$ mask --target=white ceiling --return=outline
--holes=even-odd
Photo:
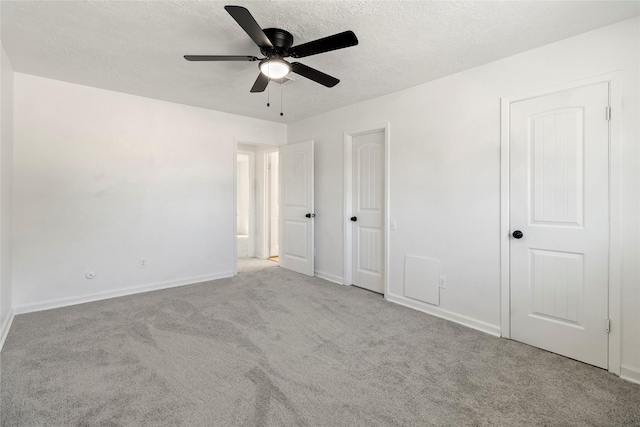
[[[288,123],[343,106],[397,91],[632,17],[640,14],[640,1],[334,1],[153,1],[1,1],[2,42],[16,71],[102,88],[263,119]],[[283,86],[284,117],[280,117],[280,85],[272,84],[270,90],[272,108],[266,108],[267,93],[252,95],[249,91],[258,74],[258,62],[188,62],[181,57],[186,54],[224,54],[261,56],[258,48],[224,9],[225,3],[246,6],[261,26],[284,28],[293,34],[295,45],[347,30],[354,30],[360,42],[358,46],[300,59],[305,64],[341,79],[336,87],[329,89],[301,77]]]

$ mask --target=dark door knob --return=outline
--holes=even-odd
[[[308,213],[304,216],[307,218],[312,218],[316,216],[315,213]]]
[[[358,221],[357,220],[357,217],[355,216],[354,216],[349,219],[354,222]]]
[[[523,237],[523,233],[519,230],[517,230],[513,232],[512,236],[517,239],[521,239]]]

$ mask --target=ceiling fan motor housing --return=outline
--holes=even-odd
[[[293,44],[293,35],[285,30],[274,28],[267,28],[262,30],[272,43],[273,48],[269,48],[261,47],[260,49],[262,54],[268,58],[275,57],[285,57],[289,56],[289,48],[291,48]]]

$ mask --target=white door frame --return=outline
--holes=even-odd
[[[353,280],[353,223],[348,219],[352,216],[353,194],[353,160],[352,155],[353,137],[365,134],[382,131],[384,132],[384,201],[383,228],[384,243],[383,252],[383,274],[384,296],[386,300],[389,293],[389,285],[388,281],[389,275],[389,203],[390,150],[390,122],[386,124],[361,128],[344,132],[344,203],[343,224],[344,246],[344,285],[351,285]]]
[[[621,79],[619,71],[606,74],[501,98],[501,175],[500,242],[501,308],[501,337],[511,338],[510,319],[510,204],[509,196],[510,184],[510,104],[516,102],[547,95],[557,92],[603,82],[609,82],[609,100],[612,112],[609,127],[609,215],[610,216],[608,309],[611,328],[608,338],[608,371],[620,376],[621,352],[621,222],[622,215],[621,204],[621,191],[622,173],[621,160],[622,153],[620,135],[622,110],[621,105]],[[605,116],[605,106],[603,106],[603,119]]]

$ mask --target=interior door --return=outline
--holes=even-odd
[[[279,152],[280,216],[280,228],[279,262],[281,267],[311,276],[314,275],[314,176],[314,145],[312,140],[304,143],[291,144],[280,148]]]
[[[604,368],[608,368],[608,256],[609,252],[608,189],[608,165],[609,125],[606,112],[609,104],[609,85],[603,82],[518,102],[511,103],[510,142],[510,209],[511,337],[516,340]]]
[[[384,293],[383,269],[384,263],[383,251],[384,245],[384,233],[383,229],[384,215],[384,131],[378,131],[370,133],[354,136],[352,141],[353,177],[353,215],[350,219],[352,223],[353,241],[353,284],[360,287],[379,293]]]

